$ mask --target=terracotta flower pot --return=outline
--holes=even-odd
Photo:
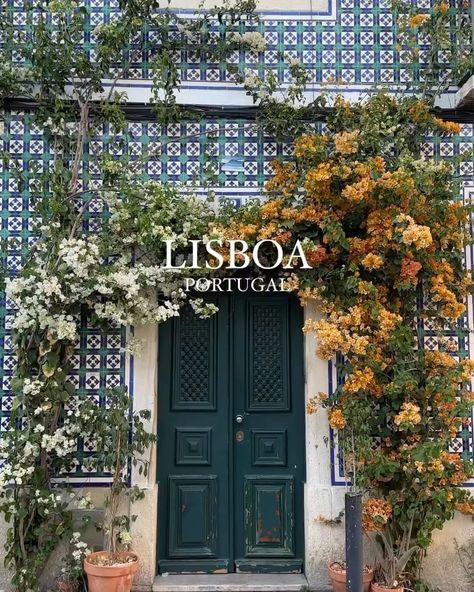
[[[388,587],[381,584],[380,583],[372,582],[371,587],[371,592],[404,592],[404,586],[398,586],[394,588]]]
[[[93,562],[96,558],[110,556],[110,553],[102,551],[92,553],[85,558],[84,563],[84,570],[87,574],[88,588],[88,592],[130,592],[135,574],[138,571],[139,565],[138,557],[134,553],[126,552],[117,553],[118,558],[130,558],[134,560],[126,563],[118,563],[114,565],[97,565]]]
[[[332,584],[333,592],[346,592],[347,588],[346,586],[347,572],[345,568],[338,562],[334,562],[329,565],[328,570]],[[366,565],[363,574],[363,588],[364,592],[369,592],[374,575],[374,570]]]

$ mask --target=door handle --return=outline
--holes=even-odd
[[[237,414],[235,418],[236,423],[240,424],[242,423],[244,419],[243,415],[239,414]]]

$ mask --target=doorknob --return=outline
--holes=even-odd
[[[239,414],[237,414],[235,419],[236,423],[242,423],[244,418],[243,415]]]

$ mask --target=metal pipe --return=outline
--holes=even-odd
[[[346,558],[347,580],[347,592],[363,592],[363,551],[362,528],[362,494],[349,492],[345,494],[345,519],[346,541]]]

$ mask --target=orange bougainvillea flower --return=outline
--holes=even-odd
[[[431,245],[433,241],[432,238],[430,229],[426,226],[424,226],[413,224],[408,227],[402,234],[402,240],[405,244],[410,245],[414,245],[418,249],[422,249],[426,248]]]
[[[363,266],[370,270],[374,270],[379,269],[383,267],[384,261],[379,255],[372,253],[368,253],[361,262]]]
[[[337,409],[332,409],[329,413],[329,422],[330,426],[334,429],[342,430],[346,427],[347,423],[341,410],[336,408]]]
[[[435,5],[434,6],[434,11],[441,14],[446,14],[449,10],[449,6],[448,2],[444,1],[433,4]]]
[[[430,108],[427,102],[422,100],[417,100],[408,108],[408,113],[414,122],[420,123],[427,122],[431,121],[432,116],[430,110]]]
[[[410,402],[404,402],[399,413],[394,417],[394,423],[402,429],[406,427],[413,427],[421,423],[422,419],[420,412],[420,408],[417,404]]]
[[[294,150],[296,158],[302,158],[322,153],[326,146],[328,139],[326,135],[322,134],[304,134],[295,141]]]
[[[358,203],[364,200],[368,199],[375,185],[375,182],[367,176],[356,182],[352,184],[347,185],[342,191],[342,197],[350,201],[351,202]]]
[[[297,186],[299,178],[299,175],[293,164],[284,163],[284,164],[276,160],[271,162],[271,165],[274,171],[273,177],[268,180],[265,186],[266,190],[270,192],[275,191],[280,191],[285,196],[289,196],[293,194]]]
[[[470,500],[470,501],[459,502],[455,504],[456,510],[457,510],[462,513],[468,515],[474,515],[474,500]]]
[[[344,155],[349,155],[357,153],[358,149],[358,144],[357,140],[359,136],[359,129],[351,132],[342,132],[334,136],[335,152]]]
[[[465,310],[464,299],[473,287],[470,277],[463,269],[463,248],[468,236],[468,209],[460,202],[454,203],[450,167],[434,159],[420,159],[418,153],[409,154],[408,145],[437,130],[445,135],[459,132],[459,125],[434,117],[427,102],[413,98],[401,100],[380,97],[368,100],[367,105],[351,105],[339,98],[328,120],[326,136],[309,133],[295,141],[295,162],[275,165],[275,176],[266,186],[278,194],[242,223],[243,232],[257,229],[253,237],[277,237],[290,247],[297,238],[303,240],[305,256],[311,267],[288,279],[288,287],[298,294],[303,304],[317,298],[323,317],[306,320],[304,332],[315,337],[317,355],[343,369],[332,393],[323,400],[313,397],[307,402],[307,413],[315,413],[320,406],[327,408],[330,427],[341,431],[340,440],[349,471],[357,463],[359,478],[370,491],[377,491],[364,508],[364,529],[370,533],[391,524],[395,503],[402,519],[409,521],[411,509],[418,503],[426,505],[428,518],[440,509],[448,515],[463,498],[458,487],[469,479],[474,471],[460,456],[438,451],[466,425],[472,388],[470,382],[474,364],[456,358],[464,325],[455,322]],[[386,120],[398,126],[407,143],[401,153],[395,153],[385,138],[379,139],[376,122]],[[430,353],[422,350],[416,334],[420,320],[432,326],[439,349]],[[373,451],[371,436],[382,428],[382,446]],[[410,26],[421,26],[429,15],[415,15]],[[231,225],[220,234],[238,236],[239,226]],[[435,7],[439,14],[445,9],[439,0]],[[450,330],[445,339],[440,335],[448,326]],[[379,153],[372,146],[379,141]],[[425,531],[431,533],[430,522]]]
[[[326,260],[328,256],[328,252],[325,247],[320,246],[306,253],[307,262],[314,267],[316,267],[322,263]]]
[[[278,217],[283,203],[281,199],[273,199],[275,200],[270,200],[262,205],[261,211],[262,217],[264,220],[276,218]]]
[[[435,117],[433,120],[435,124],[439,129],[448,134],[459,134],[461,130],[460,124],[454,122],[442,120],[442,119]]]
[[[363,503],[362,526],[364,532],[377,532],[383,530],[392,515],[393,509],[391,504],[386,500],[374,498],[369,498]]]
[[[412,257],[407,256],[402,259],[401,269],[400,272],[400,276],[403,281],[407,281],[413,284],[417,284],[417,276],[419,272],[422,268],[422,264],[418,261],[414,261]]]
[[[412,27],[418,27],[422,24],[428,20],[429,20],[430,16],[426,14],[416,14],[418,15],[411,16],[409,19],[409,25]]]

